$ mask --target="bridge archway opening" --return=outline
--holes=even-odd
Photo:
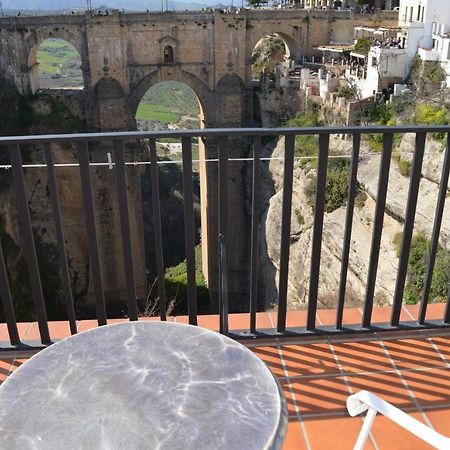
[[[185,241],[184,208],[185,196],[183,184],[182,145],[181,139],[168,138],[156,140],[156,148],[158,163],[158,173],[163,255],[165,270],[165,285],[169,314],[184,315],[188,313],[186,252]],[[203,107],[195,91],[185,83],[177,81],[160,81],[153,85],[146,91],[138,105],[136,113],[137,129],[145,131],[167,129],[193,129],[204,128]],[[193,137],[191,144],[192,156],[192,175],[195,255],[196,261],[197,303],[199,313],[205,312],[209,306],[210,300],[203,270],[200,263],[202,251],[200,244],[202,231],[202,215],[201,211],[202,197],[200,160],[205,158],[201,154],[204,150],[203,141]],[[147,206],[144,200],[143,217],[147,267],[150,283],[156,278],[153,220],[150,202]],[[151,167],[146,165],[142,177],[142,199],[151,198]],[[156,291],[150,295],[157,295]]]
[[[300,49],[298,43],[290,36],[283,33],[274,32],[265,36],[258,41],[255,46],[252,53],[252,74],[253,78],[260,78],[261,74],[264,74],[270,77],[275,75],[277,65],[281,63],[288,65],[288,66],[300,59]]]
[[[59,38],[47,38],[34,47],[31,51],[29,57],[29,67],[31,71],[31,80],[33,93],[39,89],[84,89],[83,73],[81,68],[82,62],[81,56],[74,46],[67,41]]]
[[[136,114],[137,129],[142,130],[179,129],[195,129],[204,127],[204,117],[203,108],[199,98],[193,89],[186,84],[178,81],[162,81],[150,87],[144,95],[139,103]]]

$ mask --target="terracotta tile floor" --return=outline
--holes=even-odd
[[[268,366],[280,382],[288,405],[289,422],[283,450],[297,449],[352,449],[362,425],[362,417],[350,418],[347,412],[345,402],[348,395],[366,389],[399,407],[412,416],[443,434],[450,436],[450,330],[442,330],[437,337],[435,332],[426,332],[401,338],[394,334],[375,340],[349,338],[343,342],[335,338],[321,338],[319,342],[301,343],[282,342],[275,339],[260,345],[252,341],[249,346]],[[375,420],[366,449],[430,449],[426,444],[385,418],[378,416]],[[26,359],[0,358],[0,383],[21,364],[26,363]],[[30,324],[19,324],[19,331],[22,339],[35,340],[39,338],[39,331],[36,323]],[[257,322],[260,328],[273,328],[277,318],[275,311],[258,313]],[[54,322],[49,325],[51,337],[57,339],[69,335],[68,323]],[[303,326],[307,315],[303,310],[288,313],[286,326]],[[249,314],[230,315],[230,329],[248,328]],[[219,326],[218,315],[199,316],[199,325],[216,331]],[[317,324],[333,324],[334,312],[321,310],[317,315]],[[353,309],[344,316],[345,323],[354,323],[361,319],[360,309]],[[429,305],[430,319],[442,317],[443,305]],[[413,320],[417,315],[417,307],[403,308],[402,315],[407,320]],[[78,321],[79,332],[96,326],[96,321]],[[389,320],[388,314],[380,308],[374,308],[374,318]],[[8,339],[6,326],[0,323],[0,342]],[[169,319],[186,324],[186,317],[177,317]]]

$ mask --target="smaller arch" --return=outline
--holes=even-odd
[[[36,36],[28,55],[28,69],[31,89],[33,93],[41,88],[55,89],[71,87],[77,89],[84,89],[85,83],[84,84],[85,75],[83,71],[82,57],[77,47],[70,41],[61,37],[51,36],[41,39],[37,39]],[[70,86],[67,86],[66,80],[69,80]],[[39,56],[39,50],[43,51]]]
[[[166,45],[164,48],[163,54],[164,58],[164,63],[167,64],[174,64],[174,50],[172,46],[170,45]]]

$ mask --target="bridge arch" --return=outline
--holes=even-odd
[[[131,91],[130,96],[130,101],[131,113],[135,116],[139,105],[146,92],[152,87],[159,83],[166,81],[177,81],[190,87],[196,95],[200,105],[200,115],[202,127],[210,127],[214,122],[214,111],[212,98],[213,94],[203,82],[199,78],[175,65],[176,66],[162,66],[157,70],[148,74],[139,81]]]
[[[64,41],[74,47],[81,59],[81,64],[80,68],[82,72],[83,80],[83,86],[87,87],[87,79],[88,57],[81,34],[77,35],[65,29],[61,28],[51,30],[51,29],[44,28],[36,31],[31,34],[26,41],[28,71],[31,91],[34,92],[39,89],[39,78],[38,71],[39,63],[37,57],[37,53],[43,42],[49,39],[58,39]]]
[[[293,37],[289,34],[275,30],[271,32],[262,32],[254,37],[250,42],[251,48],[251,54],[254,50],[266,37],[273,35],[280,37],[283,41],[285,45],[285,56],[295,61],[299,60],[301,56],[301,47],[299,42]]]

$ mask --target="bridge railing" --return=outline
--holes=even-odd
[[[445,327],[450,323],[450,311],[448,297],[444,316],[438,320],[427,320],[427,308],[441,230],[450,169],[449,126],[318,128],[230,129],[211,129],[179,131],[101,133],[39,136],[0,137],[3,159],[8,155],[13,182],[24,255],[30,281],[35,318],[38,323],[42,347],[51,343],[42,284],[24,174],[23,149],[30,144],[43,146],[48,177],[48,190],[52,205],[61,270],[60,276],[66,299],[67,318],[72,334],[77,332],[75,312],[58,190],[53,149],[54,144],[69,143],[76,145],[85,216],[90,267],[95,295],[96,318],[99,326],[107,323],[106,311],[90,165],[90,147],[91,143],[112,142],[113,158],[111,165],[115,168],[128,308],[127,317],[131,320],[138,320],[128,200],[125,149],[127,143],[145,140],[149,146],[155,247],[160,318],[166,321],[167,307],[165,292],[161,221],[156,140],[164,138],[176,138],[182,141],[182,154],[186,260],[188,285],[187,296],[189,323],[197,325],[197,307],[192,172],[192,142],[194,138],[214,138],[218,149],[218,196],[217,200],[219,264],[219,301],[220,331],[237,338],[295,337],[397,330],[410,330]],[[239,332],[229,330],[228,267],[228,191],[229,141],[241,137],[251,143],[249,160],[252,167],[252,203],[251,252],[249,271],[250,286],[248,302],[249,320],[247,329]],[[289,256],[290,250],[293,183],[296,137],[303,135],[318,136],[318,145],[311,258],[310,262],[306,327],[287,327]],[[262,138],[284,137],[284,172],[282,190],[282,205],[276,329],[257,329],[256,322],[258,303],[258,248],[261,194]],[[330,136],[344,133],[352,138],[345,222],[335,325],[320,326],[315,322],[318,305],[322,239]],[[368,271],[361,324],[343,325],[354,207],[357,190],[357,175],[362,135],[378,134],[383,137]],[[415,143],[395,288],[390,308],[391,318],[390,323],[372,323],[375,287],[379,260],[394,138],[395,133],[415,133]],[[447,141],[434,220],[417,321],[401,322],[400,316],[406,282],[426,138],[431,133],[445,133]],[[10,340],[2,346],[3,350],[27,347],[19,336],[14,299],[11,293],[8,268],[0,245],[0,293],[2,309]]]

